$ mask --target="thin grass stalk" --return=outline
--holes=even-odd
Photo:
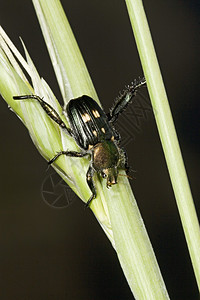
[[[178,208],[183,228],[196,278],[199,289],[200,291],[200,235],[199,224],[188,180],[181,153],[177,136],[172,117],[162,77],[155,51],[143,5],[141,0],[126,0],[126,3],[134,34],[136,41],[148,88],[160,137],[164,153]]]

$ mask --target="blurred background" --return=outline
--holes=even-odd
[[[113,248],[89,209],[85,210],[82,202],[61,184],[56,193],[66,194],[69,201],[73,200],[72,205],[68,206],[64,197],[60,203],[55,203],[43,192],[53,187],[47,187],[53,169],[47,172],[47,165],[34,146],[24,126],[16,116],[8,110],[7,104],[1,99],[0,103],[1,161],[0,186],[1,190],[0,207],[0,300],[15,299],[99,300],[134,299],[124,276]],[[198,292],[177,208],[149,100],[147,92],[143,89],[138,98],[127,111],[127,118],[119,120],[118,127],[128,154],[130,167],[137,172],[130,174],[135,178],[130,181],[148,232],[171,299],[198,299]],[[198,184],[200,160],[199,118],[200,116],[199,93],[200,44],[199,33],[200,2],[196,0],[162,0],[148,1],[144,0],[144,4],[167,91],[184,160],[198,215],[200,209]],[[120,91],[136,77],[143,75],[126,8],[124,1],[61,0],[102,104],[107,112]],[[57,97],[61,98],[54,74],[31,1],[23,0],[8,0],[0,2],[0,23],[20,51],[24,53],[18,36],[21,36],[40,74],[49,84]],[[53,180],[56,186],[59,178]],[[124,129],[131,128],[131,133]]]

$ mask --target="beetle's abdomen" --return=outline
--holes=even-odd
[[[107,117],[103,110],[100,107],[93,99],[88,96],[84,96],[70,101],[67,106],[67,112],[70,124],[70,128],[77,143],[82,149],[88,150],[92,146],[96,145],[96,144],[105,140],[111,140],[115,135],[113,128],[109,124]]]

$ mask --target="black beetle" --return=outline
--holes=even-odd
[[[118,98],[108,114],[106,114],[98,104],[91,97],[84,95],[78,98],[70,100],[67,106],[67,114],[70,128],[66,127],[65,123],[61,119],[59,115],[54,108],[38,96],[34,95],[13,96],[14,100],[34,99],[37,100],[48,115],[53,120],[63,129],[67,131],[69,135],[73,137],[78,145],[81,149],[81,152],[71,151],[61,151],[52,158],[47,164],[52,164],[61,155],[66,155],[72,157],[78,157],[91,156],[90,164],[86,176],[87,183],[92,193],[92,194],[86,204],[87,207],[96,196],[96,191],[93,179],[93,176],[95,172],[99,173],[103,178],[107,178],[107,188],[117,183],[118,171],[120,169],[128,170],[127,160],[125,152],[119,148],[120,137],[113,124],[117,119],[119,114],[123,111],[135,95],[138,89],[146,84],[145,78],[136,81],[136,80],[123,91]]]

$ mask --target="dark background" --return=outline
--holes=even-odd
[[[118,262],[117,257],[110,243],[90,210],[85,210],[82,202],[76,198],[73,204],[65,209],[57,209],[46,204],[41,195],[41,186],[47,176],[45,160],[38,154],[24,126],[15,115],[8,110],[6,103],[2,99],[0,103],[1,161],[0,186],[1,190],[0,211],[0,299],[48,299],[101,300],[134,299],[130,291]],[[199,129],[199,73],[200,61],[199,18],[200,12],[199,1],[191,0],[148,1],[144,0],[144,4],[149,22],[168,95],[197,211],[199,213]],[[150,111],[146,119],[143,111],[137,111],[141,116],[139,126],[139,130],[135,131],[135,118],[131,138],[122,129],[121,133],[126,139],[126,148],[132,168],[137,171],[131,183],[158,260],[171,299],[198,299],[198,293],[194,276],[162,150],[153,115]],[[124,1],[64,0],[62,2],[103,106],[107,110],[119,92],[127,84],[142,74],[141,68]],[[22,53],[22,48],[18,36],[22,37],[41,76],[45,78],[59,99],[59,91],[31,1],[24,0],[7,0],[0,3],[0,23]],[[118,128],[123,127],[124,121],[120,119]],[[148,99],[147,93],[143,89],[142,96]],[[150,107],[147,101],[146,106]]]

